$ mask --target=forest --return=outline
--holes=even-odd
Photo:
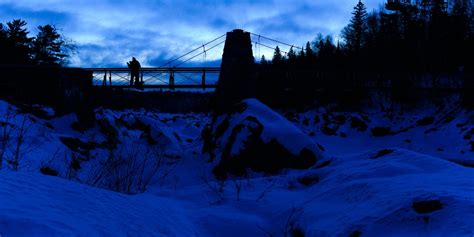
[[[38,33],[33,37],[29,37],[30,33],[27,28],[27,22],[20,19],[15,19],[5,24],[0,23],[0,53],[0,65],[55,65],[57,66],[65,64],[68,57],[74,50],[74,45],[64,38],[55,26],[49,24],[37,27]]]
[[[341,40],[335,41],[332,36],[318,35],[314,41],[307,43],[305,48],[300,50],[291,49],[287,52],[283,52],[277,47],[271,60],[267,61],[263,56],[258,67],[264,72],[259,74],[260,95],[262,99],[270,103],[279,103],[276,98],[289,97],[294,98],[297,102],[301,102],[302,97],[314,98],[315,90],[324,90],[330,94],[343,93],[345,100],[361,99],[360,95],[366,95],[366,89],[391,90],[396,97],[408,96],[407,100],[413,99],[408,91],[421,89],[436,90],[464,90],[465,100],[472,101],[470,97],[473,86],[473,62],[471,58],[474,52],[474,28],[472,0],[388,0],[382,9],[368,12],[363,2],[359,1],[354,8],[350,22],[341,32]],[[273,88],[270,90],[263,90],[269,86]]]

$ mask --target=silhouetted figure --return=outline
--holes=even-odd
[[[133,61],[127,62],[128,67],[131,69],[131,73],[130,84],[132,86],[134,85],[134,81],[135,79],[135,84],[136,86],[140,85],[139,77],[139,73],[141,68],[141,66],[138,60],[137,61],[135,57],[133,57],[132,60]]]

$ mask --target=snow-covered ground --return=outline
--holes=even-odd
[[[330,107],[320,107],[302,111],[278,111],[291,122],[312,140],[324,153],[324,159],[319,159],[314,167],[304,170],[286,170],[275,176],[252,172],[242,177],[231,176],[225,181],[216,179],[212,171],[215,165],[207,154],[202,154],[203,142],[201,132],[212,119],[210,114],[168,114],[149,111],[113,111],[99,108],[96,112],[97,125],[86,130],[77,124],[75,114],[55,118],[49,110],[41,116],[23,113],[20,109],[0,101],[0,154],[3,161],[0,173],[0,236],[470,236],[474,234],[474,113],[460,107],[453,99],[443,106],[429,105],[407,111],[375,108],[354,112],[338,111]],[[294,138],[285,140],[299,144]]]

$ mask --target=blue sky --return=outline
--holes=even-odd
[[[239,28],[296,45],[302,45],[314,39],[318,33],[329,34],[337,38],[342,28],[347,24],[357,0],[189,0],[70,0],[0,0],[0,23],[19,18],[26,20],[33,34],[37,25],[54,24],[69,39],[77,46],[77,53],[70,58],[70,66],[92,67],[123,66],[134,55],[146,66],[157,66],[235,28]],[[196,58],[195,63],[219,59],[222,53],[221,48],[217,48],[205,56]],[[364,0],[368,10],[378,9],[384,0]],[[267,50],[255,48],[254,54],[270,54]]]

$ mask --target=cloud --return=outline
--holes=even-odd
[[[50,24],[57,25],[63,25],[73,21],[71,15],[64,12],[58,11],[46,10],[30,10],[14,6],[15,5],[1,4],[0,2],[0,19],[2,23],[16,19],[26,19],[29,26],[29,30],[33,33],[37,32],[36,31],[36,27],[40,25]]]
[[[139,58],[144,66],[157,66],[235,28],[239,28],[301,46],[314,39],[318,33],[329,34],[337,37],[341,29],[347,23],[356,0],[323,1],[303,0],[298,1],[278,0],[138,0],[131,1],[125,0],[44,0],[40,1],[34,0],[2,0],[0,7],[0,21],[4,22],[16,18],[26,19],[32,31],[34,26],[51,23],[57,26],[66,37],[75,41],[79,52],[70,59],[71,66],[91,67],[122,66],[133,56]],[[206,58],[215,63],[222,54],[222,48],[215,48],[221,52],[209,52]],[[368,9],[377,8],[384,0],[365,0]],[[197,63],[203,59],[199,57],[193,63]],[[259,50],[267,55],[272,52]]]

